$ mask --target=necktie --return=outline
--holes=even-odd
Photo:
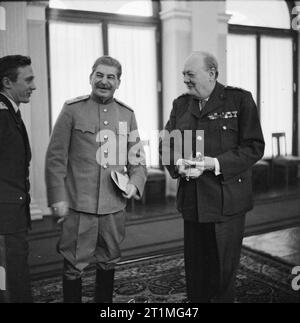
[[[199,106],[201,112],[204,108],[207,101],[206,99],[200,99],[199,102]]]
[[[19,109],[18,109],[16,113],[17,117],[17,118],[21,120],[21,113]]]

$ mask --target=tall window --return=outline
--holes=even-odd
[[[158,62],[158,45],[159,21],[157,17],[154,3],[149,0],[130,1],[126,0],[102,1],[90,0],[86,1],[50,0],[50,8],[48,12],[50,49],[51,103],[51,121],[53,126],[64,102],[70,98],[90,93],[89,77],[93,63],[96,58],[104,54],[110,55],[116,58],[121,62],[123,69],[120,88],[116,92],[115,96],[134,109],[141,134],[141,138],[146,141],[150,140],[152,130],[158,130],[160,122],[159,117],[160,88],[159,90],[160,78],[157,66]],[[159,162],[158,151],[157,147],[151,147],[151,151],[148,155],[147,165],[157,166]]]
[[[292,31],[289,10],[286,2],[282,0],[272,1],[247,1],[227,0],[227,13],[232,15],[229,21],[229,32],[227,46],[227,80],[228,84],[242,87],[252,92],[254,99],[258,106],[266,145],[265,152],[265,157],[270,157],[272,153],[272,143],[271,134],[275,132],[285,132],[287,140],[287,153],[297,153],[297,131],[295,125],[297,114],[294,108],[295,102],[293,66],[293,61],[296,49],[294,36]]]

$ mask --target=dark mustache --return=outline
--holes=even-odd
[[[102,89],[106,89],[110,90],[112,88],[109,86],[98,84],[97,84],[97,87]]]

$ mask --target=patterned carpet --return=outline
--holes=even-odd
[[[186,301],[184,267],[183,256],[181,252],[177,254],[151,259],[147,259],[121,265],[117,268],[114,293],[114,302],[119,303],[135,302],[136,303],[180,303]],[[291,275],[292,266],[282,262],[267,255],[260,254],[247,248],[243,248],[240,267],[237,278],[237,302],[244,303],[300,303],[300,294],[292,290],[291,283],[294,276]],[[61,277],[57,277],[34,281],[33,284],[33,290],[35,302],[43,303],[54,302],[62,302]],[[95,275],[94,270],[88,270],[83,279],[83,302],[93,302],[94,286]]]

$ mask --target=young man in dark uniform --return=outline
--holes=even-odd
[[[29,165],[31,157],[31,152],[26,129],[21,117],[19,107],[21,103],[29,103],[31,94],[35,89],[33,72],[31,66],[31,61],[29,57],[18,55],[11,55],[0,58],[0,265],[1,269],[0,284],[0,302],[32,302],[29,276],[29,272],[27,260],[28,256],[28,243],[26,239],[28,226],[30,225],[30,213],[29,206],[30,202],[29,189]]]
[[[256,106],[250,92],[242,89],[225,86],[217,82],[218,72],[218,65],[216,60],[211,54],[202,52],[195,52],[186,61],[183,72],[184,82],[187,86],[189,92],[174,100],[170,118],[165,128],[169,132],[180,130],[183,134],[185,130],[193,130],[193,144],[192,159],[188,156],[179,156],[175,146],[171,146],[169,141],[163,138],[161,148],[161,154],[170,151],[172,163],[166,166],[173,178],[179,178],[177,205],[184,219],[185,266],[188,300],[192,302],[233,302],[235,278],[239,262],[244,229],[245,215],[253,206],[252,195],[251,166],[262,157],[264,152],[264,141]],[[198,141],[204,140],[204,152],[195,151]],[[197,130],[204,130],[204,136],[195,135]],[[196,160],[200,152],[202,158]]]

